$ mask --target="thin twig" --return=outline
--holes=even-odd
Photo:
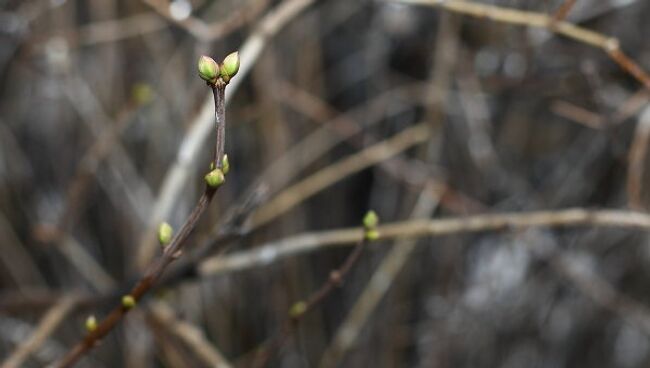
[[[629,150],[628,158],[629,162],[627,174],[627,188],[628,202],[630,207],[636,210],[640,210],[644,208],[642,197],[643,180],[645,172],[644,169],[648,151],[648,144],[650,140],[650,107],[646,107],[639,117],[633,140]]]
[[[193,121],[178,150],[176,160],[168,170],[161,185],[159,194],[156,199],[149,217],[149,229],[145,231],[139,242],[136,263],[143,268],[148,263],[155,253],[156,248],[155,239],[155,227],[162,221],[168,217],[176,201],[187,182],[187,177],[191,172],[211,130],[213,96],[208,96],[205,101],[198,115]],[[240,49],[241,66],[236,78],[231,81],[225,98],[227,103],[259,57],[267,42],[271,38],[292,19],[316,0],[285,0],[263,17]]]
[[[380,302],[391,287],[399,274],[406,266],[417,246],[417,239],[401,239],[384,256],[381,262],[373,272],[368,282],[345,316],[335,332],[334,336],[322,355],[319,366],[324,367],[336,367],[348,351],[354,346],[361,331]],[[459,48],[458,35],[460,27],[458,17],[452,14],[443,14],[438,24],[436,43],[430,75],[428,101],[426,115],[435,135],[441,131],[445,116],[450,86],[457,71]],[[410,219],[431,218],[445,191],[436,181],[430,180],[421,186],[410,215]],[[421,159],[430,164],[437,160],[433,154],[441,140],[430,140],[428,149],[419,151]],[[465,105],[477,105],[475,101]]]
[[[28,338],[2,363],[1,368],[17,368],[21,366],[24,361],[28,358],[30,354],[38,349],[54,331],[73,308],[76,304],[76,297],[64,297],[57,303],[52,306],[40,321],[37,328],[33,332],[29,338]]]
[[[575,4],[577,0],[564,0],[564,1],[561,6],[557,9],[552,18],[554,22],[562,21],[566,18],[568,14]]]
[[[257,228],[267,223],[323,189],[349,175],[371,166],[428,139],[430,134],[429,126],[425,123],[421,123],[399,133],[387,140],[380,142],[325,168],[295,184],[288,187],[252,214],[251,227]]]
[[[207,185],[197,204],[178,233],[164,249],[162,256],[152,262],[147,268],[143,276],[130,291],[129,295],[134,301],[138,301],[151,289],[170,263],[179,257],[187,239],[196,226],[200,218],[207,208],[218,188],[214,188]],[[55,366],[59,368],[70,367],[84,355],[88,353],[94,346],[116,326],[132,307],[122,303],[114,308],[94,330],[90,332],[61,359]],[[225,128],[225,118],[224,107],[225,101],[224,94],[226,85],[220,79],[212,88],[214,96],[215,110],[215,122],[218,133],[215,141],[214,158],[215,167],[220,168],[225,144],[225,137],[223,133]]]
[[[635,78],[648,89],[650,89],[650,76],[637,63],[622,52],[620,48],[620,43],[618,39],[576,25],[566,21],[556,21],[550,16],[546,14],[484,4],[461,0],[388,0],[394,2],[441,7],[447,10],[480,18],[485,18],[499,22],[545,29],[551,32],[557,33],[580,42],[603,50],[624,70]]]
[[[650,229],[650,214],[623,210],[591,210],[579,208],[551,211],[515,212],[510,213],[475,215],[464,217],[428,220],[424,219],[385,224],[378,227],[379,240],[387,240],[401,238],[411,238],[514,229],[533,227],[568,227],[591,226]],[[220,274],[263,266],[284,258],[331,246],[348,246],[360,241],[359,228],[346,228],[342,229],[317,232],[309,232],[270,242],[252,250],[243,251],[224,257],[215,257],[205,260],[200,267],[201,276]]]
[[[603,129],[606,122],[602,116],[598,114],[566,101],[558,100],[553,102],[550,106],[551,111],[557,115],[581,124],[592,129]]]
[[[323,354],[319,367],[330,367],[337,366],[341,359],[354,345],[361,330],[383,297],[390,288],[397,276],[407,263],[416,248],[417,243],[416,239],[400,239],[384,257],[373,273],[365,287],[346,315],[342,323],[337,329],[331,342]],[[426,193],[426,187],[421,193],[411,214],[411,218],[425,218],[430,217],[440,201]]]
[[[224,357],[205,337],[201,329],[187,322],[179,320],[175,317],[173,311],[166,304],[160,303],[152,303],[149,307],[149,311],[148,316],[157,324],[171,334],[179,338],[185,342],[207,366],[218,368],[230,368],[231,365]]]
[[[285,322],[279,337],[265,345],[265,346],[256,356],[252,366],[257,368],[266,366],[273,353],[278,354],[280,349],[286,344],[291,334],[295,329],[297,325],[303,317],[326,299],[336,288],[341,286],[345,278],[350,271],[359,260],[365,247],[369,241],[365,233],[361,231],[362,239],[358,241],[352,252],[350,252],[343,263],[338,269],[331,271],[328,278],[319,289],[312,293],[306,300],[295,303],[289,313],[289,317]]]

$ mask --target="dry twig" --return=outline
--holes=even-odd
[[[166,330],[172,335],[176,336],[186,343],[203,362],[208,366],[222,368],[229,368],[232,366],[215,347],[208,342],[200,328],[184,321],[179,320],[175,317],[173,311],[166,304],[160,303],[152,303],[149,307],[149,317],[162,328]]]
[[[415,238],[429,236],[439,236],[455,234],[525,228],[530,227],[564,227],[593,226],[650,229],[650,215],[644,213],[624,210],[591,210],[578,208],[559,210],[477,215],[444,219],[422,219],[386,224],[378,227],[379,240],[386,240],[402,238]],[[360,241],[359,228],[342,229],[318,232],[309,232],[270,242],[254,249],[240,252],[224,257],[216,257],[205,260],[200,267],[200,272],[203,276],[219,274],[263,266],[287,257],[333,246],[346,246]]]
[[[629,150],[629,155],[628,157],[629,163],[627,175],[627,186],[628,202],[631,208],[638,210],[644,209],[642,198],[643,179],[645,171],[644,169],[648,150],[648,143],[650,139],[650,107],[646,107],[639,117],[633,140]]]
[[[365,226],[362,233],[362,238],[348,255],[345,260],[339,268],[330,272],[328,279],[318,290],[313,293],[305,300],[294,303],[289,312],[289,317],[285,323],[279,337],[265,346],[257,355],[253,365],[255,367],[263,367],[267,365],[272,353],[281,349],[286,343],[290,335],[302,318],[319,304],[321,304],[336,288],[341,286],[347,275],[359,260],[366,245],[376,237],[376,214],[369,212],[365,217],[375,216],[374,223],[368,224],[364,221]]]
[[[64,297],[57,303],[53,305],[43,317],[30,337],[19,346],[13,352],[1,365],[2,368],[16,368],[21,366],[24,361],[28,358],[30,354],[38,349],[54,331],[76,304],[76,298],[72,297]]]
[[[332,184],[351,174],[385,160],[404,150],[428,139],[430,131],[427,123],[421,123],[405,130],[386,140],[369,147],[349,157],[329,166],[293,185],[288,187],[254,213],[251,220],[251,227],[256,228],[269,222],[281,214],[291,209],[299,203]]]

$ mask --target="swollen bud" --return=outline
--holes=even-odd
[[[303,301],[299,301],[292,305],[292,306],[289,311],[289,316],[292,318],[298,318],[306,312],[307,308],[307,304]]]
[[[226,155],[225,153],[222,160],[222,171],[224,175],[228,173],[230,168],[228,157],[227,153]]]
[[[363,219],[363,223],[365,231],[364,236],[365,240],[369,241],[373,241],[379,239],[379,233],[376,228],[379,222],[379,219],[377,215],[374,211],[370,210],[366,214]]]
[[[207,185],[212,188],[216,188],[223,184],[225,181],[225,177],[223,173],[220,169],[215,169],[206,174],[204,178]]]
[[[173,228],[166,222],[162,222],[164,223],[161,223],[158,229],[158,238],[161,245],[167,245],[171,240],[173,236]]]
[[[215,83],[216,79],[219,75],[219,66],[213,59],[209,57],[204,55],[199,58],[198,65],[198,70],[200,78],[210,83]]]
[[[228,82],[230,78],[234,77],[237,73],[240,65],[239,53],[238,51],[230,54],[225,57],[221,66],[220,71],[221,76],[225,82]]]
[[[92,332],[96,330],[97,328],[97,321],[94,315],[89,315],[91,316],[88,316],[85,322],[85,327],[88,332]]]
[[[368,231],[367,229],[364,235],[364,236],[366,240],[371,241],[377,240],[379,237],[379,232],[375,229],[369,229]]]
[[[135,298],[133,296],[129,295],[124,295],[121,300],[122,306],[125,308],[129,309],[133,308],[136,304]]]
[[[370,210],[366,214],[363,219],[363,224],[366,229],[372,229],[376,227],[379,221],[379,219],[377,215],[374,211]]]

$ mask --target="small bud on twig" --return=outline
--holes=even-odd
[[[379,237],[379,232],[375,229],[366,230],[366,231],[364,235],[366,240],[371,241],[377,240]]]
[[[128,309],[129,309],[133,308],[136,304],[136,301],[134,297],[130,295],[124,295],[121,300],[122,306]]]
[[[144,105],[150,102],[153,98],[153,91],[150,85],[145,83],[137,83],[132,87],[131,94],[132,98],[135,103],[139,105]]]
[[[206,174],[204,178],[207,185],[212,188],[216,188],[223,184],[225,181],[225,177],[223,172],[219,169],[215,169]]]
[[[97,321],[94,315],[89,315],[91,316],[88,316],[85,322],[85,327],[88,332],[92,332],[96,330],[97,328]]]
[[[222,160],[222,171],[224,175],[228,173],[230,168],[228,157],[227,153],[226,155],[225,153]]]
[[[378,223],[379,219],[376,213],[372,210],[369,210],[365,215],[363,219],[363,224],[366,229],[371,229],[376,227]]]
[[[306,312],[307,306],[307,304],[303,301],[298,301],[300,302],[296,302],[290,309],[289,312],[289,316],[294,319],[299,317]]]
[[[173,234],[173,229],[170,224],[166,223],[168,222],[164,222],[162,223],[161,223],[158,229],[158,238],[161,245],[164,246],[168,244],[172,240]]]
[[[219,66],[213,59],[209,57],[204,55],[199,58],[198,64],[198,68],[199,76],[204,80],[209,83],[214,84],[216,80],[219,75],[219,70],[220,70]]]
[[[375,240],[379,238],[379,234],[376,228],[379,222],[379,219],[377,215],[374,211],[370,210],[366,214],[363,219],[363,223],[365,230],[364,236],[366,240],[371,241]]]
[[[239,69],[240,65],[239,53],[238,51],[230,54],[225,57],[221,66],[220,70],[220,74],[223,80],[227,83],[230,79],[236,75]]]

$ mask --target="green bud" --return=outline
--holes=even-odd
[[[366,229],[372,229],[376,227],[378,225],[379,219],[377,215],[374,211],[370,210],[365,215],[363,219],[363,224]]]
[[[222,171],[224,175],[228,173],[230,168],[228,157],[227,153],[226,155],[225,153],[222,160]]]
[[[166,223],[168,222],[165,222],[161,223],[158,229],[158,238],[161,245],[167,245],[171,240],[173,236],[173,229],[170,224]]]
[[[134,297],[130,295],[124,295],[121,300],[122,306],[128,309],[129,309],[133,308],[136,304],[136,301]]]
[[[206,174],[204,178],[207,185],[212,188],[216,188],[223,184],[225,181],[225,177],[223,173],[220,169],[215,169]]]
[[[85,327],[88,332],[92,332],[96,330],[97,328],[97,321],[94,315],[89,315],[91,316],[88,316],[85,322]]]
[[[227,82],[228,80],[236,75],[239,69],[240,63],[239,55],[238,51],[230,54],[225,57],[222,64],[220,69],[220,73],[223,79]]]
[[[131,93],[132,99],[139,105],[144,105],[150,102],[153,98],[153,91],[150,85],[143,83],[136,83],[132,88]]]
[[[379,232],[375,229],[369,229],[365,232],[364,236],[366,240],[371,241],[377,240],[379,237]]]
[[[209,57],[204,55],[199,58],[198,64],[198,68],[199,76],[204,80],[210,83],[214,83],[219,75],[219,66],[213,59]]]
[[[299,317],[306,312],[307,306],[307,305],[304,301],[300,301],[293,304],[289,311],[289,316],[292,318],[297,318]]]

